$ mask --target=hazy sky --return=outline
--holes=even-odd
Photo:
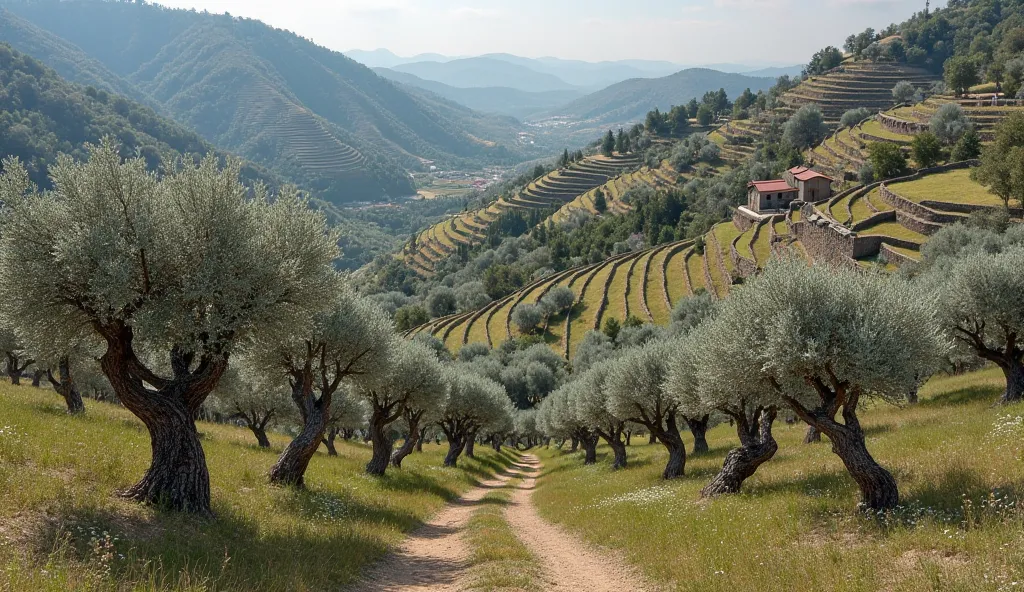
[[[924,7],[925,0],[420,0],[156,0],[161,4],[257,18],[276,27],[287,29],[336,50],[387,48],[402,56],[433,52],[449,55],[475,55],[502,51],[528,57],[552,56],[593,61],[637,58],[666,60],[686,64],[734,62],[803,64],[814,51],[829,44],[840,46],[847,35],[870,26],[876,29],[904,20]]]

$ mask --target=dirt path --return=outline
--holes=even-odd
[[[513,494],[511,503],[506,512],[506,518],[515,533],[541,562],[544,591],[637,592],[655,590],[637,571],[612,555],[591,548],[560,528],[542,519],[532,503],[531,498],[540,464],[536,457],[526,454],[521,462],[525,467],[524,480]]]
[[[592,549],[558,527],[540,518],[531,500],[540,463],[534,455],[524,455],[521,461],[500,477],[483,483],[449,505],[429,522],[412,533],[400,547],[371,568],[351,592],[460,592],[467,589],[469,583],[466,579],[470,551],[463,537],[466,526],[479,501],[490,491],[504,487],[513,477],[522,477],[523,481],[516,487],[505,515],[508,522],[516,535],[538,559],[541,565],[542,590],[557,592],[646,592],[655,590],[632,568],[614,556]]]
[[[457,592],[465,588],[459,583],[468,566],[469,550],[462,536],[467,523],[477,504],[487,493],[504,485],[514,474],[508,473],[495,479],[484,482],[449,505],[425,525],[412,532],[400,547],[372,567],[351,592],[412,592],[416,591]]]

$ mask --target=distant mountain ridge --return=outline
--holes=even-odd
[[[495,113],[523,119],[567,103],[584,95],[581,91],[572,90],[537,92],[529,92],[507,87],[459,88],[439,82],[424,79],[414,75],[385,68],[374,68],[375,72],[384,77],[415,88],[425,90],[478,111],[489,113]]]
[[[489,57],[476,57],[453,60],[446,62],[426,61],[397,65],[391,69],[399,72],[411,74],[424,79],[443,83],[452,86],[462,88],[507,87],[529,92],[564,91],[579,89],[553,74],[544,73],[523,65]]]
[[[418,168],[427,160],[456,167],[515,162],[523,157],[517,152],[518,121],[480,114],[449,101],[411,93],[343,55],[257,21],[160,7],[148,4],[91,0],[3,0],[0,4],[11,11],[0,13],[0,31],[11,32],[14,47],[33,52],[65,76],[143,99],[151,97],[164,112],[196,129],[205,139],[275,169],[286,178],[320,192],[335,203],[410,195],[415,192],[406,170]]]
[[[588,95],[549,112],[549,116],[565,117],[605,124],[617,124],[642,120],[646,113],[655,108],[666,110],[673,105],[683,104],[694,98],[700,98],[706,91],[724,88],[730,97],[735,97],[748,87],[753,92],[769,89],[774,83],[775,79],[753,77],[700,68],[685,69],[666,77],[650,79],[634,79],[625,81]]]

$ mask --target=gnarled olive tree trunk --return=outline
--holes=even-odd
[[[270,442],[266,432],[265,426],[258,424],[253,424],[248,426],[257,440],[258,446],[261,448],[270,448]]]
[[[669,457],[663,475],[663,479],[671,479],[683,475],[685,471],[686,455],[685,448],[677,426],[676,413],[673,412],[666,415],[665,424],[665,428],[658,431],[657,438],[663,445],[669,453]]]
[[[69,360],[66,356],[59,360],[58,367],[59,378],[54,376],[51,370],[44,371],[48,380],[59,395],[64,399],[68,413],[73,415],[77,414],[84,413],[85,409],[84,402],[80,393],[75,386],[71,373]]]
[[[322,398],[314,402],[308,412],[301,431],[287,446],[269,472],[270,483],[298,487],[304,487],[304,475],[311,460],[322,442],[329,418],[330,395],[326,401]]]
[[[475,447],[477,432],[474,430],[468,434],[465,440],[464,451],[468,458],[475,458]]]
[[[820,384],[816,387],[824,393],[822,409],[809,410],[793,399],[787,397],[787,402],[803,420],[829,438],[832,443],[832,450],[843,462],[851,476],[859,486],[862,500],[859,506],[866,510],[877,511],[895,508],[900,503],[897,484],[892,474],[875,461],[866,448],[865,435],[860,425],[856,412],[860,394],[856,389],[845,387],[841,391],[829,392]],[[833,418],[838,409],[842,409],[843,423],[838,422]]]
[[[332,401],[333,391],[327,388],[318,399],[314,399],[311,373],[303,373],[293,384],[293,399],[299,408],[303,421],[302,431],[287,446],[269,472],[270,483],[298,487],[304,487],[304,475],[312,458],[322,442],[330,417],[330,408]]]
[[[32,374],[32,381],[31,385],[34,387],[39,388],[41,384],[42,379],[44,376],[46,371],[39,369],[35,369]]]
[[[391,463],[394,468],[401,468],[402,461],[417,447],[422,451],[422,434],[419,425],[423,412],[407,412],[404,414],[407,422],[407,435],[401,447],[395,451],[391,458]]]
[[[21,365],[18,355],[13,352],[6,352],[6,372],[13,385],[20,385],[20,380],[24,372],[35,360],[29,359],[22,364]]]
[[[372,445],[372,455],[370,460],[365,467],[365,473],[372,475],[384,475],[391,460],[393,445],[393,441],[388,433],[388,428],[389,424],[385,422],[383,417],[377,417],[375,413],[369,424],[370,438]]]
[[[629,432],[624,429],[624,422],[620,422],[601,427],[596,430],[596,434],[606,441],[613,452],[614,457],[613,462],[613,470],[621,469],[627,467],[627,451],[626,447],[628,444]],[[626,440],[622,440],[625,436]]]
[[[340,431],[337,427],[328,427],[325,432],[325,434],[322,442],[326,449],[329,456],[336,457],[338,454],[335,442]]]
[[[215,387],[227,366],[228,356],[202,356],[192,370],[194,356],[173,348],[170,355],[173,378],[166,379],[152,373],[136,358],[132,345],[133,336],[130,328],[122,326],[104,327],[107,349],[100,361],[101,367],[122,404],[142,421],[151,436],[152,463],[138,483],[119,493],[124,498],[160,506],[173,510],[205,515],[211,515],[209,474],[204,453],[194,419],[202,404]]]
[[[464,438],[455,436],[447,436],[449,444],[449,449],[443,462],[444,466],[449,467],[456,467],[458,459],[462,453],[466,443]]]
[[[593,433],[588,430],[581,434],[579,438],[584,449],[584,465],[592,465],[596,463],[596,449],[599,439],[597,433]]]
[[[812,425],[807,428],[803,441],[806,444],[821,442],[821,432],[814,426]]]
[[[417,452],[423,452],[423,446],[427,430],[427,426],[420,429],[415,448]]]
[[[1005,405],[1019,402],[1024,400],[1024,363],[1009,356],[1004,363],[1000,365],[1006,379],[1006,388],[1000,398],[1000,403]]]
[[[719,495],[739,492],[744,481],[755,473],[759,466],[772,458],[779,447],[772,434],[772,426],[776,416],[776,409],[756,409],[748,419],[746,412],[731,415],[736,421],[736,426],[741,446],[732,450],[727,454],[722,469],[710,483],[701,490],[702,497],[711,497]]]
[[[706,434],[710,417],[708,414],[701,417],[684,417],[685,420],[694,438],[694,445],[693,454],[695,455],[709,452],[709,447],[706,438]]]

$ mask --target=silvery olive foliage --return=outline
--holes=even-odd
[[[668,375],[671,363],[680,353],[679,340],[669,340],[651,342],[644,346],[628,352],[608,365],[608,378],[604,383],[608,404],[608,411],[615,416],[629,419],[654,421],[670,412],[680,410],[678,401],[667,393],[662,387]]]
[[[714,400],[731,395],[729,389],[710,384],[716,376],[723,380],[733,368],[744,368],[749,385],[734,385],[738,390],[748,388],[752,396],[763,385],[771,385],[780,405],[789,401],[809,407],[820,405],[819,394],[812,384],[819,381],[827,385],[841,384],[858,391],[860,397],[874,397],[897,403],[905,400],[906,394],[916,389],[921,377],[930,375],[949,346],[934,319],[935,304],[901,278],[864,273],[854,270],[809,266],[794,259],[773,262],[765,271],[726,299],[711,328],[701,331],[705,350],[699,353],[701,362],[713,365],[703,372],[708,383],[702,394]],[[712,355],[712,351],[724,352],[723,347],[733,356]]]
[[[51,169],[54,190],[44,193],[33,192],[24,169],[16,160],[5,160],[0,195],[3,202],[0,285],[5,316],[17,320],[18,335],[43,335],[56,346],[73,346],[89,338],[93,331],[121,323],[130,325],[140,346],[167,349],[174,346],[191,352],[225,354],[257,334],[287,335],[308,324],[339,280],[330,263],[338,256],[337,237],[325,231],[325,220],[291,189],[273,198],[260,186],[252,197],[238,181],[239,162],[231,162],[222,170],[212,155],[197,164],[181,162],[161,179],[148,172],[141,157],[121,162],[116,144],[106,141],[90,148],[90,158],[81,164],[63,155]]]
[[[351,391],[352,396],[366,400],[372,407],[394,410],[396,414],[407,408],[434,414],[443,407],[448,395],[449,384],[444,367],[431,348],[418,342],[396,340],[380,362],[380,367],[374,371],[361,374],[354,378],[354,385]]]

